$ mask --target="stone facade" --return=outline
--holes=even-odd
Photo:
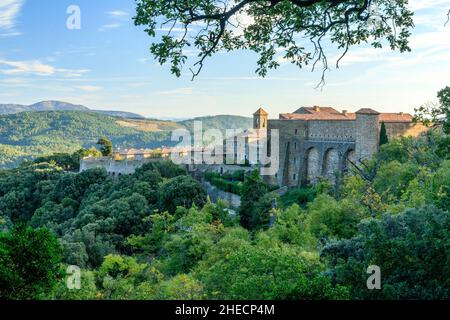
[[[314,184],[321,177],[336,183],[342,172],[348,170],[350,161],[357,163],[372,156],[378,151],[381,122],[385,123],[389,139],[400,136],[416,136],[425,131],[426,127],[422,125],[413,123],[411,115],[402,113],[380,113],[368,108],[361,109],[355,113],[350,113],[346,111],[341,112],[329,107],[324,107],[301,108],[292,113],[280,114],[279,119],[268,119],[268,133],[269,141],[273,130],[279,130],[279,170],[274,176],[265,176],[266,182],[281,186],[296,187],[309,184]]]

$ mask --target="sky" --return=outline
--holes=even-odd
[[[131,111],[148,117],[169,118],[187,118],[206,115],[229,114],[249,116],[261,106],[269,112],[271,118],[277,118],[279,113],[290,112],[302,106],[332,106],[339,110],[355,111],[366,106],[381,112],[414,112],[414,108],[428,101],[436,101],[436,92],[450,84],[450,23],[444,28],[450,6],[448,0],[410,0],[410,7],[415,13],[415,26],[410,42],[412,52],[402,54],[385,49],[376,49],[365,46],[352,47],[338,69],[333,69],[326,73],[326,85],[320,89],[316,88],[321,76],[321,71],[311,72],[309,68],[301,69],[286,63],[263,79],[255,75],[256,55],[248,52],[221,53],[207,60],[202,72],[193,82],[188,67],[182,77],[177,78],[171,74],[168,67],[158,65],[148,50],[153,40],[139,27],[134,26],[132,19],[135,12],[135,0],[0,0],[0,103],[30,104],[45,100],[59,100],[87,106],[95,109]],[[73,4],[81,9],[81,29],[67,29],[66,22],[70,15],[66,11]],[[328,58],[336,60],[337,55],[333,53]]]

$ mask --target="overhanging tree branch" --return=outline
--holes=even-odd
[[[407,9],[405,0],[220,0],[137,0],[137,14],[134,19],[136,25],[145,25],[147,33],[153,37],[157,36],[157,23],[173,25],[167,34],[151,46],[151,52],[161,64],[170,63],[172,72],[179,77],[187,58],[185,53],[188,48],[196,50],[198,60],[191,66],[192,79],[199,75],[207,58],[220,51],[251,50],[259,55],[257,73],[264,77],[270,69],[276,69],[281,65],[281,61],[287,61],[301,68],[311,63],[313,71],[320,63],[322,67],[321,85],[324,83],[325,73],[329,68],[326,50],[329,50],[330,44],[336,44],[338,49],[342,50],[336,62],[336,68],[352,46],[362,43],[367,43],[378,48],[387,43],[393,50],[408,51],[409,30],[413,25],[411,12]],[[177,25],[183,27],[184,33],[180,34]],[[377,24],[369,23],[375,18],[379,20]],[[243,17],[248,23],[240,22]],[[378,10],[373,10],[374,5]],[[309,41],[309,45],[303,41]]]

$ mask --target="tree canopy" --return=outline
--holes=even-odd
[[[392,50],[409,51],[408,40],[413,23],[412,17],[413,13],[408,9],[406,0],[279,0],[200,0],[178,1],[156,0],[137,0],[135,24],[143,26],[150,37],[157,37],[157,31],[164,32],[151,47],[150,51],[161,64],[169,63],[173,74],[179,77],[188,59],[188,50],[197,54],[197,60],[190,69],[194,78],[200,73],[207,58],[221,51],[248,50],[255,52],[258,56],[256,73],[261,76],[266,76],[269,69],[274,69],[280,66],[279,58],[286,60],[301,68],[311,63],[313,68],[320,63],[324,71],[328,69],[329,65],[324,45],[331,43],[341,52],[341,56],[336,62],[336,66],[351,47],[365,42],[378,49],[387,44]]]
[[[62,277],[59,263],[61,260],[61,247],[55,236],[45,229],[39,229],[35,230],[22,224],[18,224],[13,229],[8,232],[0,233],[0,299],[37,299],[48,294]]]
[[[252,230],[267,227],[270,219],[270,210],[272,207],[272,201],[276,198],[272,195],[268,194],[268,187],[262,180],[257,170],[254,170],[251,175],[245,178],[242,189],[242,193],[240,211],[240,222],[243,227]]]
[[[101,137],[98,141],[97,144],[101,147],[100,150],[103,156],[109,156],[111,155],[113,150],[113,146],[111,141],[109,138],[105,137]]]
[[[414,120],[422,122],[427,125],[436,124],[442,124],[444,132],[447,134],[450,134],[450,87],[448,86],[439,91],[437,95],[439,102],[438,104],[429,102],[415,109],[416,114]]]
[[[450,292],[450,281],[448,275],[450,250],[448,245],[450,237],[450,217],[448,213],[431,206],[418,209],[409,209],[397,215],[386,214],[379,220],[364,221],[360,223],[358,236],[351,239],[330,243],[323,251],[323,255],[331,255],[333,259],[333,269],[336,275],[337,282],[351,285],[353,297],[360,299],[448,299]],[[364,279],[368,277],[365,269],[370,265],[379,265],[382,271],[383,285],[381,290],[367,290]]]

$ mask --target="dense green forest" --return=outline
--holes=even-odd
[[[248,129],[253,127],[253,122],[252,118],[239,116],[221,115],[211,116],[199,117],[192,119],[181,121],[180,124],[181,124],[191,131],[193,130],[195,121],[201,121],[203,130],[214,129],[218,129],[223,130],[228,129],[243,130]]]
[[[325,180],[313,187],[292,190],[274,203],[273,195],[256,172],[245,177],[241,187],[242,205],[238,213],[230,212],[225,202],[211,203],[199,183],[181,168],[169,162],[148,163],[131,176],[109,177],[105,171],[97,169],[79,173],[67,173],[58,157],[41,159],[0,173],[0,297],[4,299],[433,299],[450,299],[450,212],[450,160],[449,156],[450,136],[437,130],[431,130],[420,138],[403,138],[385,143],[374,159],[343,177],[339,188],[332,188]],[[82,269],[81,290],[69,290],[66,284],[66,269],[68,265],[78,265]],[[381,267],[382,290],[367,290],[367,268],[370,264]]]
[[[174,128],[173,122],[156,120],[141,120],[136,127],[134,122],[128,125],[127,120],[95,112],[71,110],[73,111],[53,111],[25,112],[9,115],[0,115],[0,168],[10,168],[16,166],[24,160],[29,160],[39,156],[50,155],[55,153],[74,152],[82,147],[90,147],[95,144],[100,136],[106,136],[111,138],[115,146],[119,146],[123,148],[157,148],[163,146],[171,146],[175,144],[171,139],[171,132]],[[218,129],[222,130],[236,128],[251,128],[252,122],[250,118],[235,116],[214,116],[194,119],[202,122],[203,129]],[[186,128],[190,131],[193,127],[193,120],[186,120],[175,124],[179,128]],[[155,126],[155,122],[159,126],[158,130],[152,131],[148,130],[148,126]]]

